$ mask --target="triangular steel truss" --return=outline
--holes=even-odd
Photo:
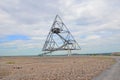
[[[62,50],[71,50],[69,51],[74,50],[80,50],[81,48],[80,47],[70,32],[66,26],[63,22],[61,18],[57,15],[56,16],[51,28],[46,40],[44,45],[42,51],[48,51],[42,54],[47,54],[53,52],[53,51]]]

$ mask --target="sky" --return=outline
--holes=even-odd
[[[0,56],[4,56],[23,55],[36,55],[41,54],[41,50],[42,48],[49,31],[54,19],[57,13],[61,18],[66,25],[80,46],[82,50],[78,51],[79,54],[90,53],[99,53],[116,52],[120,52],[120,0],[1,0],[0,3]]]

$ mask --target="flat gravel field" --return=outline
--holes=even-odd
[[[77,56],[79,57],[74,56],[70,56],[68,57],[0,57],[0,80],[91,80],[96,76],[97,76],[102,72],[107,69],[108,69],[115,63],[116,63],[115,59],[111,57],[105,56]]]

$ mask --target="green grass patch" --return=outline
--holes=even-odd
[[[15,64],[15,62],[14,61],[11,61],[7,62],[7,64]]]

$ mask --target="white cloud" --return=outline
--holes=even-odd
[[[1,10],[0,11],[0,24],[11,24],[15,22],[11,20],[9,14]]]
[[[99,39],[101,37],[97,35],[90,35],[92,36],[88,36],[87,39],[88,40],[92,40]]]
[[[0,37],[7,36],[5,35],[20,34],[25,35],[30,37],[31,40],[27,41],[17,41],[2,43],[0,43],[0,46],[16,46],[20,48],[20,49],[27,48],[42,48],[44,41],[45,40],[53,21],[56,14],[60,14],[61,17],[65,23],[67,27],[68,27],[75,38],[82,47],[87,47],[86,51],[90,51],[91,45],[95,45],[98,46],[94,48],[98,49],[100,45],[104,46],[108,45],[115,46],[115,44],[120,44],[119,41],[120,40],[119,36],[120,32],[119,33],[120,27],[120,14],[120,4],[119,6],[120,1],[118,0],[113,0],[115,1],[109,0],[61,0],[51,1],[47,0],[41,1],[43,0],[11,0],[3,0],[5,1],[0,1]],[[81,38],[81,36],[83,36],[86,38]],[[84,48],[82,52],[85,52]],[[107,47],[111,47],[109,46],[107,46]]]

